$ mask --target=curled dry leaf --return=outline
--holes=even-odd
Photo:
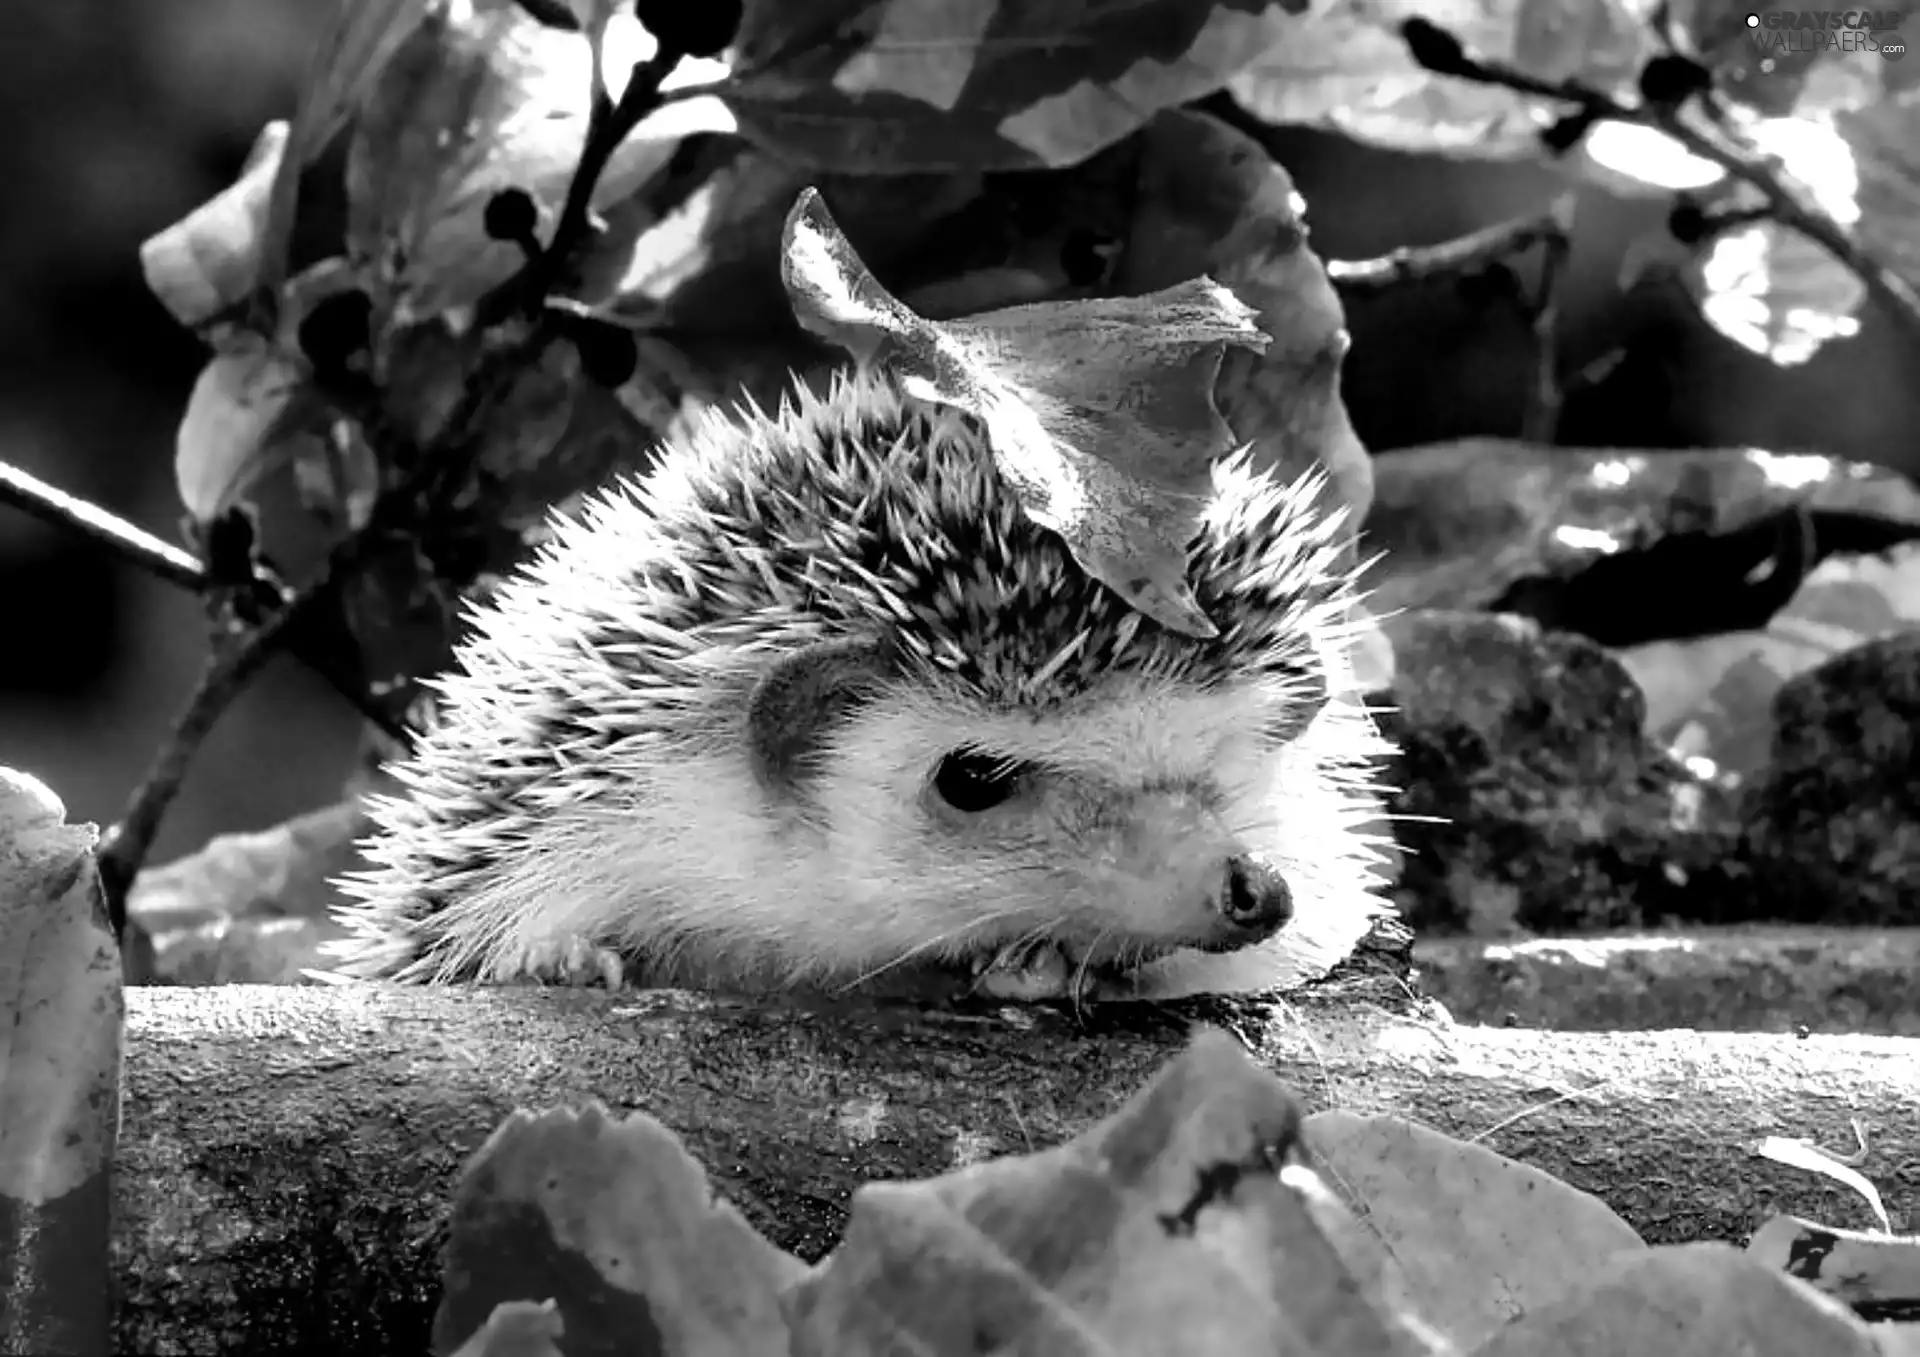
[[[287,122],[269,122],[259,134],[236,182],[177,222],[143,241],[139,253],[146,283],[155,296],[184,327],[197,328],[243,301],[254,288],[273,186],[286,156],[289,134]]]
[[[598,41],[543,26],[512,4],[478,11],[456,1],[434,11],[405,39],[376,82],[355,127],[347,166],[349,252],[374,263],[398,315],[407,322],[470,303],[521,266],[519,248],[490,238],[483,227],[485,206],[497,191],[518,187],[531,195],[539,212],[541,237],[551,232],[585,141],[596,69],[617,97],[633,64],[650,54],[655,44],[630,13],[613,15],[594,31]],[[630,195],[668,161],[678,140],[696,131],[730,131],[732,117],[715,98],[694,98],[670,104],[647,119],[615,151],[596,185],[594,204],[602,209]]]
[[[1015,307],[948,322],[929,322],[900,303],[871,275],[829,215],[817,190],[804,190],[788,215],[783,244],[783,278],[801,324],[865,361],[885,364],[913,396],[963,409],[985,426],[997,466],[1033,520],[1058,533],[1081,566],[1138,610],[1167,628],[1200,638],[1215,634],[1186,579],[1187,549],[1200,523],[1213,462],[1232,449],[1232,433],[1214,405],[1212,393],[1227,345],[1263,348],[1268,338],[1252,323],[1253,312],[1224,288],[1201,277],[1144,297],[1087,300]]]
[[[1754,1152],[1772,1161],[1820,1175],[1851,1188],[1865,1200],[1884,1231],[1891,1234],[1892,1226],[1878,1189],[1858,1170],[1834,1158],[1804,1140],[1774,1136],[1762,1138]]]
[[[516,1113],[498,1128],[469,1164],[457,1194],[446,1252],[446,1287],[435,1324],[434,1351],[450,1352],[477,1332],[503,1302],[552,1299],[564,1324],[566,1350],[724,1357],[784,1357],[789,1349],[778,1294],[808,1271],[803,1263],[763,1240],[730,1204],[716,1198],[704,1172],[673,1133],[642,1113],[615,1121],[596,1105],[579,1112]]]
[[[91,826],[68,826],[58,798],[35,778],[0,768],[0,1012],[8,1016],[0,1026],[0,1259],[5,1259],[5,1304],[0,1306],[0,1343],[11,1351],[86,1354],[109,1352],[108,1231],[112,1166],[118,1130],[123,1006],[121,965],[92,851],[96,834]]]
[[[1624,1252],[1646,1251],[1635,1231],[1597,1199],[1541,1171],[1403,1119],[1335,1111],[1318,1112],[1305,1121],[1305,1137],[1316,1163],[1397,1260],[1414,1304],[1427,1321],[1465,1352],[1514,1318],[1583,1280],[1599,1265]]]
[[[1341,1210],[1296,1158],[1299,1112],[1288,1092],[1222,1032],[1204,1033],[1115,1115],[1054,1150],[982,1164],[921,1182],[871,1184],[856,1192],[840,1248],[789,1298],[795,1357],[846,1357],[910,1351],[932,1357],[988,1351],[1097,1357],[1174,1353],[1287,1353],[1307,1357],[1367,1357],[1430,1352],[1416,1328],[1381,1304],[1372,1259],[1356,1270],[1324,1227]]]

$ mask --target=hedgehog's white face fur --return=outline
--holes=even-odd
[[[1189,578],[1221,635],[1203,642],[1161,630],[1081,572],[1058,541],[1022,514],[968,418],[903,396],[882,376],[857,373],[780,411],[711,417],[646,476],[604,494],[477,612],[435,724],[396,773],[407,794],[373,801],[372,868],[351,880],[340,972],[421,981],[549,976],[588,955],[621,956],[627,982],[764,985],[868,983],[911,965],[1050,949],[1075,974],[1126,974],[1147,993],[1259,987],[1324,970],[1379,914],[1364,823],[1379,815],[1363,781],[1381,743],[1354,698],[1346,662],[1351,587],[1339,522],[1314,512],[1314,485],[1278,486],[1236,458],[1221,463]]]

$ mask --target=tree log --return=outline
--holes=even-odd
[[[679,993],[621,995],[561,990],[425,991],[358,986],[130,990],[126,1095],[115,1195],[120,1351],[154,1354],[247,1351],[424,1352],[436,1298],[439,1233],[460,1166],[510,1111],[597,1099],[617,1111],[643,1109],[671,1127],[766,1237],[811,1260],[833,1247],[850,1193],[864,1179],[932,1176],[980,1158],[1055,1145],[1110,1112],[1183,1044],[1191,1024],[1170,1010],[1101,1009],[1083,1024],[1049,1010],[930,1011],[902,1005],[749,1002]],[[1854,1228],[1874,1224],[1861,1200],[1825,1179],[1757,1158],[1751,1147],[1765,1135],[1799,1136],[1851,1151],[1850,1116],[1872,1128],[1865,1174],[1879,1183],[1897,1230],[1920,1226],[1920,1042],[1902,1038],[1695,1033],[1580,1034],[1446,1026],[1349,1004],[1210,1006],[1310,1106],[1407,1115],[1540,1167],[1603,1198],[1650,1241],[1743,1240],[1774,1209]]]

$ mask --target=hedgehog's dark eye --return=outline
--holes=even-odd
[[[935,793],[951,808],[967,814],[977,814],[991,809],[1010,799],[1019,788],[1024,767],[1016,761],[973,750],[956,750],[944,756],[934,771],[932,783]]]

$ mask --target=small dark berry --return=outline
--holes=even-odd
[[[582,372],[594,383],[607,389],[617,388],[633,377],[638,361],[637,346],[631,333],[619,326],[586,317],[578,317],[568,327],[568,336],[578,352]]]
[[[1060,262],[1070,284],[1076,287],[1089,287],[1104,282],[1118,256],[1119,243],[1106,234],[1083,228],[1077,228],[1068,235],[1061,248]]]
[[[1428,70],[1440,74],[1461,75],[1472,69],[1462,43],[1456,36],[1426,19],[1415,17],[1405,20],[1401,26],[1401,35],[1416,63]]]
[[[332,295],[317,303],[299,323],[297,341],[301,350],[316,371],[322,373],[343,373],[353,358],[367,349],[371,339],[372,305],[370,297],[364,292],[354,289]]]
[[[1811,1034],[1811,1030],[1809,1026],[1803,1022],[1795,1023],[1794,1030],[1795,1037],[1802,1040],[1810,1038]]]
[[[635,0],[635,14],[642,26],[668,51],[696,58],[717,57],[734,41],[743,17],[743,0]]]
[[[1707,91],[1712,85],[1712,76],[1705,66],[1687,56],[1669,52],[1656,55],[1647,61],[1638,77],[1641,97],[1649,104],[1676,105],[1693,95]]]
[[[537,248],[536,228],[538,221],[538,210],[530,194],[519,188],[510,188],[494,193],[484,208],[483,225],[488,236],[497,241],[525,245],[532,241]]]
[[[236,503],[229,505],[219,516],[201,526],[200,533],[207,572],[212,579],[224,585],[236,586],[252,579],[254,555],[257,545],[257,516],[250,505]]]
[[[1667,225],[1670,235],[1681,244],[1696,245],[1706,238],[1711,228],[1711,223],[1705,211],[1696,203],[1683,201],[1675,205],[1669,214]]]
[[[1577,146],[1590,130],[1594,122],[1593,114],[1582,111],[1563,116],[1541,132],[1540,139],[1550,153],[1557,156],[1565,154]]]

